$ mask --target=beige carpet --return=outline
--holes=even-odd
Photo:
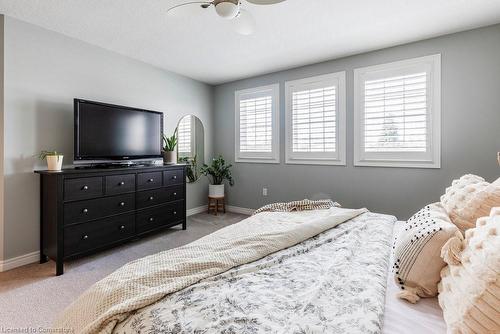
[[[87,257],[66,263],[64,276],[54,277],[55,265],[53,261],[43,264],[32,264],[6,272],[0,274],[0,332],[16,328],[29,328],[30,332],[39,333],[40,329],[47,328],[58,314],[92,284],[101,279],[123,265],[133,260],[168,249],[177,247],[186,244],[221,228],[235,223],[247,217],[239,214],[228,213],[223,215],[216,216],[205,214],[199,214],[188,218],[188,227],[186,231],[176,228],[167,230],[159,234]]]

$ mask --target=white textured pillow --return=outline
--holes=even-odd
[[[449,265],[443,269],[441,273],[442,280],[439,285],[439,303],[442,309],[449,333],[500,333],[500,207],[491,209],[490,216],[477,219],[476,228],[467,230],[465,241],[452,239],[443,247],[442,256]]]
[[[438,202],[426,206],[419,211],[406,222],[404,230],[397,236],[393,248],[393,263],[392,270],[395,276],[395,281],[403,290],[397,296],[413,303],[417,302],[421,297],[431,297],[437,295],[437,285],[440,280],[440,271],[445,265],[444,261],[440,258],[441,248],[452,236],[463,237],[458,229],[450,220],[446,212],[440,203]]]
[[[453,181],[451,187],[446,188],[446,193],[441,198],[441,202],[453,223],[463,232],[469,228],[474,227],[477,219],[488,215],[492,207],[500,206],[500,178],[491,184],[487,182],[481,177],[470,174],[466,174],[459,179]]]

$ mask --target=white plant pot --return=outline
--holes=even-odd
[[[176,164],[177,162],[177,152],[175,151],[164,151],[163,154],[163,159],[165,164]]]
[[[214,185],[210,184],[209,187],[209,196],[212,197],[223,197],[224,195],[224,184],[218,185]]]
[[[63,159],[63,155],[55,155],[51,156],[46,156],[48,170],[51,171],[60,171],[62,167]]]

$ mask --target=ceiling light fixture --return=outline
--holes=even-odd
[[[256,23],[255,19],[251,13],[241,7],[244,7],[246,2],[255,5],[272,5],[287,1],[285,0],[206,0],[188,1],[188,2],[178,4],[168,9],[168,13],[170,14],[174,13],[177,9],[186,7],[187,6],[195,8],[196,7],[204,9],[208,9],[214,7],[216,14],[220,17],[235,22],[231,25],[235,31],[243,35],[251,35],[256,29]]]
[[[228,19],[232,19],[236,17],[239,13],[239,2],[225,1],[223,1],[216,4],[215,5],[215,9],[218,15],[223,18]]]

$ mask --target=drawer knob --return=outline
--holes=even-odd
[[[120,202],[120,204],[119,205],[123,207],[124,205],[125,207],[125,202]]]
[[[154,182],[154,180],[155,179],[151,178],[147,181],[150,182]]]
[[[177,196],[177,193],[175,192],[174,191],[173,196]]]
[[[86,185],[85,184],[82,188],[82,190],[87,190],[90,188]]]
[[[177,178],[177,176],[175,175],[171,178],[174,180],[178,179]]]
[[[151,216],[149,219],[150,222],[153,222],[154,220],[153,216],[152,218]]]
[[[177,212],[175,211],[173,211],[173,215],[177,215]]]
[[[82,238],[83,240],[87,240],[89,238],[88,235],[84,235]]]
[[[118,184],[121,186],[125,185],[125,183],[126,182],[122,181]]]
[[[88,214],[88,209],[86,208],[85,208],[81,211],[86,214],[87,212]]]
[[[124,230],[125,228],[124,224],[123,226],[122,224],[120,227],[120,230]]]
[[[149,198],[150,201],[154,200],[154,198],[155,197],[151,196]]]

